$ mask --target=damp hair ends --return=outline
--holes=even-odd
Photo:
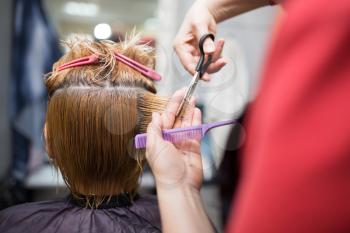
[[[154,69],[155,62],[154,53],[152,49],[144,45],[138,45],[135,37],[127,42],[115,43],[107,41],[95,42],[86,39],[76,38],[66,44],[71,49],[53,66],[53,72],[46,77],[45,83],[49,96],[45,126],[46,148],[56,167],[60,170],[65,181],[74,196],[86,198],[87,205],[91,207],[98,207],[104,199],[109,198],[113,195],[127,192],[131,196],[135,195],[144,162],[144,150],[134,149],[133,142],[136,134],[145,132],[151,118],[152,112],[163,112],[167,102],[167,98],[157,96],[153,82],[128,66],[118,62],[114,58],[114,52],[120,53],[149,67]],[[93,54],[98,54],[102,59],[101,64],[76,67],[56,72],[56,67],[72,60]]]

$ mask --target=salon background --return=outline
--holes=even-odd
[[[84,34],[96,40],[108,39],[115,41],[122,41],[126,33],[138,33],[142,36],[140,43],[146,43],[156,48],[157,60],[157,71],[164,77],[157,87],[161,95],[171,95],[173,91],[187,84],[190,77],[181,66],[172,49],[172,42],[187,9],[193,1],[183,0],[176,1],[168,0],[1,0],[0,5],[0,83],[0,209],[23,202],[45,200],[67,195],[68,191],[59,173],[52,166],[45,151],[42,133],[47,97],[43,83],[43,75],[51,70],[52,65],[64,52],[59,40],[65,39],[73,33]],[[203,110],[203,122],[231,119],[244,119],[244,108],[254,99],[255,91],[258,82],[257,78],[266,49],[266,43],[277,24],[279,12],[279,8],[263,8],[225,22],[218,27],[218,36],[226,39],[224,54],[231,62],[218,73],[210,84],[200,83],[196,93],[198,104]],[[236,182],[238,172],[237,167],[239,150],[244,144],[244,125],[238,124],[233,127],[226,127],[212,131],[202,142],[202,151],[205,180],[202,191],[207,211],[217,229],[223,229],[227,212],[234,189],[232,183]],[[155,193],[154,180],[149,170],[145,169],[140,184],[139,192]]]

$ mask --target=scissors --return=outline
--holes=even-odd
[[[182,112],[184,108],[185,104],[189,102],[191,98],[198,83],[198,82],[206,71],[212,60],[212,56],[208,55],[206,63],[205,60],[205,55],[203,47],[204,45],[205,40],[209,38],[213,40],[214,41],[215,40],[215,36],[214,35],[209,33],[202,36],[199,41],[199,48],[201,55],[198,63],[196,67],[194,76],[193,76],[189,86],[188,87],[186,91],[186,93],[176,113],[176,117],[180,115]]]

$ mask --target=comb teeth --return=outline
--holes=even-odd
[[[179,131],[175,133],[173,133],[167,134],[166,132],[163,136],[163,138],[166,140],[175,143],[190,139],[195,139],[200,140],[202,136],[201,133],[201,129],[197,129],[193,130]]]
[[[145,148],[146,146],[146,141],[147,137],[145,133],[141,134],[136,135],[135,140],[135,148],[138,149]]]
[[[176,131],[168,130],[163,130],[163,139],[167,141],[169,141],[173,143],[177,143],[183,141],[191,139],[201,140],[202,138],[202,132],[201,128],[197,128],[193,129],[187,129],[181,130],[177,129]],[[144,132],[144,134],[140,134],[136,135],[135,140],[135,147],[138,149],[145,148],[146,146],[147,140],[147,136]]]

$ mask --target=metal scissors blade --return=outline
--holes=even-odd
[[[180,104],[180,105],[176,113],[176,117],[179,116],[182,111],[186,102],[187,104],[190,100],[196,87],[199,80],[199,76],[200,76],[199,72],[196,72],[193,77],[190,84],[187,88],[186,93]]]
[[[215,38],[213,34],[205,34],[200,38],[199,43],[199,49],[201,53],[201,56],[195,70],[197,70],[196,71],[188,87],[187,88],[186,93],[180,104],[180,105],[176,113],[176,117],[180,115],[182,112],[184,108],[185,104],[189,102],[200,79],[206,71],[206,70],[210,64],[212,59],[211,55],[208,55],[207,60],[204,64],[205,59],[205,55],[203,47],[204,45],[205,40],[208,38],[212,39],[214,41]]]

